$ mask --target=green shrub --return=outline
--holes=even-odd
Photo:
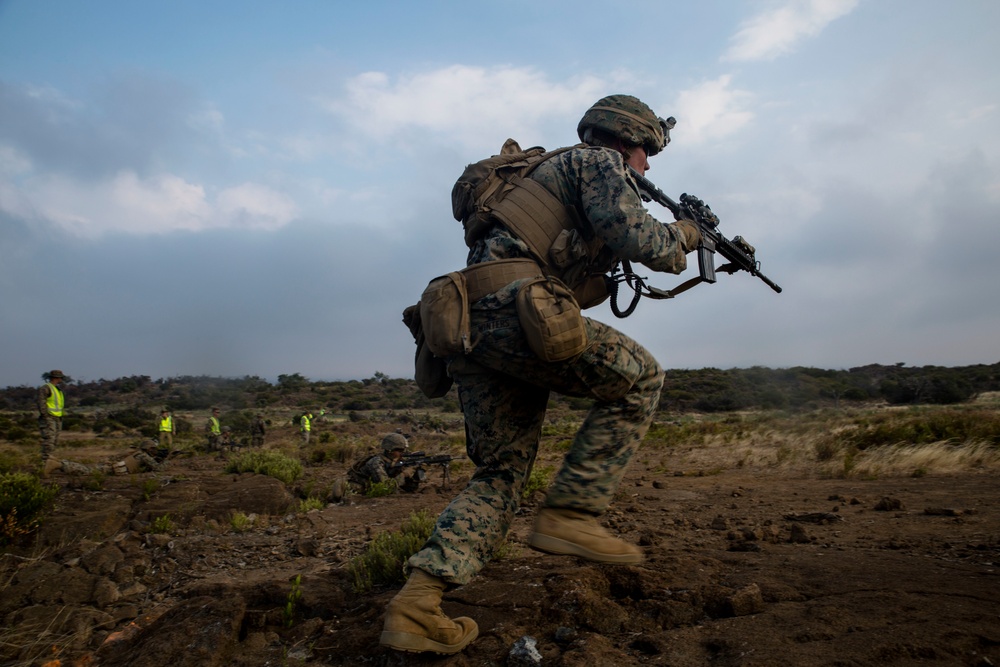
[[[321,509],[325,508],[326,504],[321,498],[310,497],[300,501],[298,508],[299,512],[306,513],[314,509]]]
[[[372,498],[382,497],[390,495],[396,492],[397,486],[395,481],[391,479],[383,482],[374,482],[368,485],[365,491],[365,496]]]
[[[240,454],[230,459],[225,468],[226,473],[235,473],[250,472],[271,476],[287,484],[294,482],[302,473],[303,469],[300,461],[289,457],[275,450],[252,450]]]
[[[521,496],[526,499],[537,491],[543,491],[548,488],[554,471],[553,466],[534,466],[531,472]]]
[[[372,540],[364,551],[349,562],[348,571],[352,579],[355,590],[360,593],[366,592],[374,588],[401,584],[405,578],[403,566],[407,559],[419,550],[431,535],[435,519],[425,511],[410,514],[399,531],[381,533]]]
[[[40,515],[54,499],[58,489],[57,485],[43,485],[36,475],[15,472],[0,475],[0,546],[6,545],[17,536],[28,533],[40,523]]]
[[[155,533],[170,534],[174,529],[173,520],[169,514],[164,514],[153,519],[150,528],[150,532]]]

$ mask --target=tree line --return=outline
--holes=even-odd
[[[751,409],[805,409],[849,403],[883,402],[894,405],[921,404],[952,404],[970,401],[983,392],[1000,391],[1000,362],[959,367],[888,365],[875,364],[843,370],[796,367],[777,369],[762,367],[723,369],[712,368],[667,370],[659,410],[667,412],[720,412]],[[393,378],[377,371],[370,379],[338,381],[313,381],[299,373],[279,375],[275,383],[253,375],[235,378],[203,376],[184,376],[156,379],[142,375],[82,382],[69,379],[66,383],[67,409],[84,408],[123,409],[140,405],[149,409],[204,410],[214,406],[248,410],[270,408],[318,410],[340,413],[380,410],[434,409],[446,412],[458,412],[458,399],[454,388],[443,398],[426,399],[411,379]],[[0,411],[32,411],[37,387],[19,386],[0,389]],[[553,395],[552,402],[574,411],[588,408],[589,400]]]

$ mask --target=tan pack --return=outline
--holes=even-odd
[[[414,379],[421,391],[429,398],[438,398],[447,394],[453,383],[453,379],[447,374],[447,364],[445,360],[434,355],[427,346],[420,316],[420,303],[404,309],[403,314],[403,320],[409,329],[416,343]]]
[[[465,275],[460,272],[452,272],[431,281],[421,296],[419,304],[420,317],[426,345],[433,354],[439,357],[445,357],[455,354],[467,354],[471,352],[469,299]]]
[[[519,290],[515,301],[520,322],[530,347],[540,359],[549,362],[558,362],[573,358],[585,350],[588,342],[585,323],[580,307],[572,292],[564,283],[553,277],[542,277],[526,282]]]

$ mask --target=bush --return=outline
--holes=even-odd
[[[303,469],[300,461],[289,457],[275,450],[255,450],[242,453],[228,461],[225,469],[226,473],[235,473],[250,472],[271,476],[287,484],[294,482],[302,473]]]
[[[25,473],[7,473],[0,476],[0,546],[8,544],[17,536],[28,533],[36,527],[40,521],[40,515],[55,497],[58,487],[54,485],[43,485],[37,476]]]
[[[369,591],[376,587],[390,586],[401,584],[405,578],[403,566],[410,556],[417,552],[429,538],[435,521],[425,510],[412,514],[402,523],[400,531],[380,533],[372,540],[364,552],[351,560],[348,566],[348,571],[353,580],[354,589],[360,593]]]

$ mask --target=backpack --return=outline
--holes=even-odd
[[[519,215],[509,211],[511,205],[503,203],[507,197],[519,185],[536,186],[531,194],[535,198],[548,198],[543,208],[559,213],[566,208],[550,194],[527,177],[540,163],[573,147],[563,148],[548,152],[538,145],[523,151],[516,141],[509,138],[503,145],[499,154],[468,165],[453,187],[452,194],[453,215],[457,221],[462,222],[467,246],[471,248],[475,242],[482,238],[497,218],[506,223],[505,217]],[[521,237],[530,246],[532,240]],[[516,222],[513,227],[520,231]]]
[[[602,302],[609,295],[609,288],[602,272],[591,272],[590,262],[598,256],[603,244],[586,231],[575,207],[565,205],[541,185],[528,176],[543,162],[570,149],[587,146],[583,144],[548,151],[538,146],[523,150],[515,140],[507,139],[499,154],[469,165],[454,185],[452,192],[453,215],[464,227],[466,245],[471,248],[498,221],[525,243],[544,275],[558,276],[568,284],[584,309]]]

